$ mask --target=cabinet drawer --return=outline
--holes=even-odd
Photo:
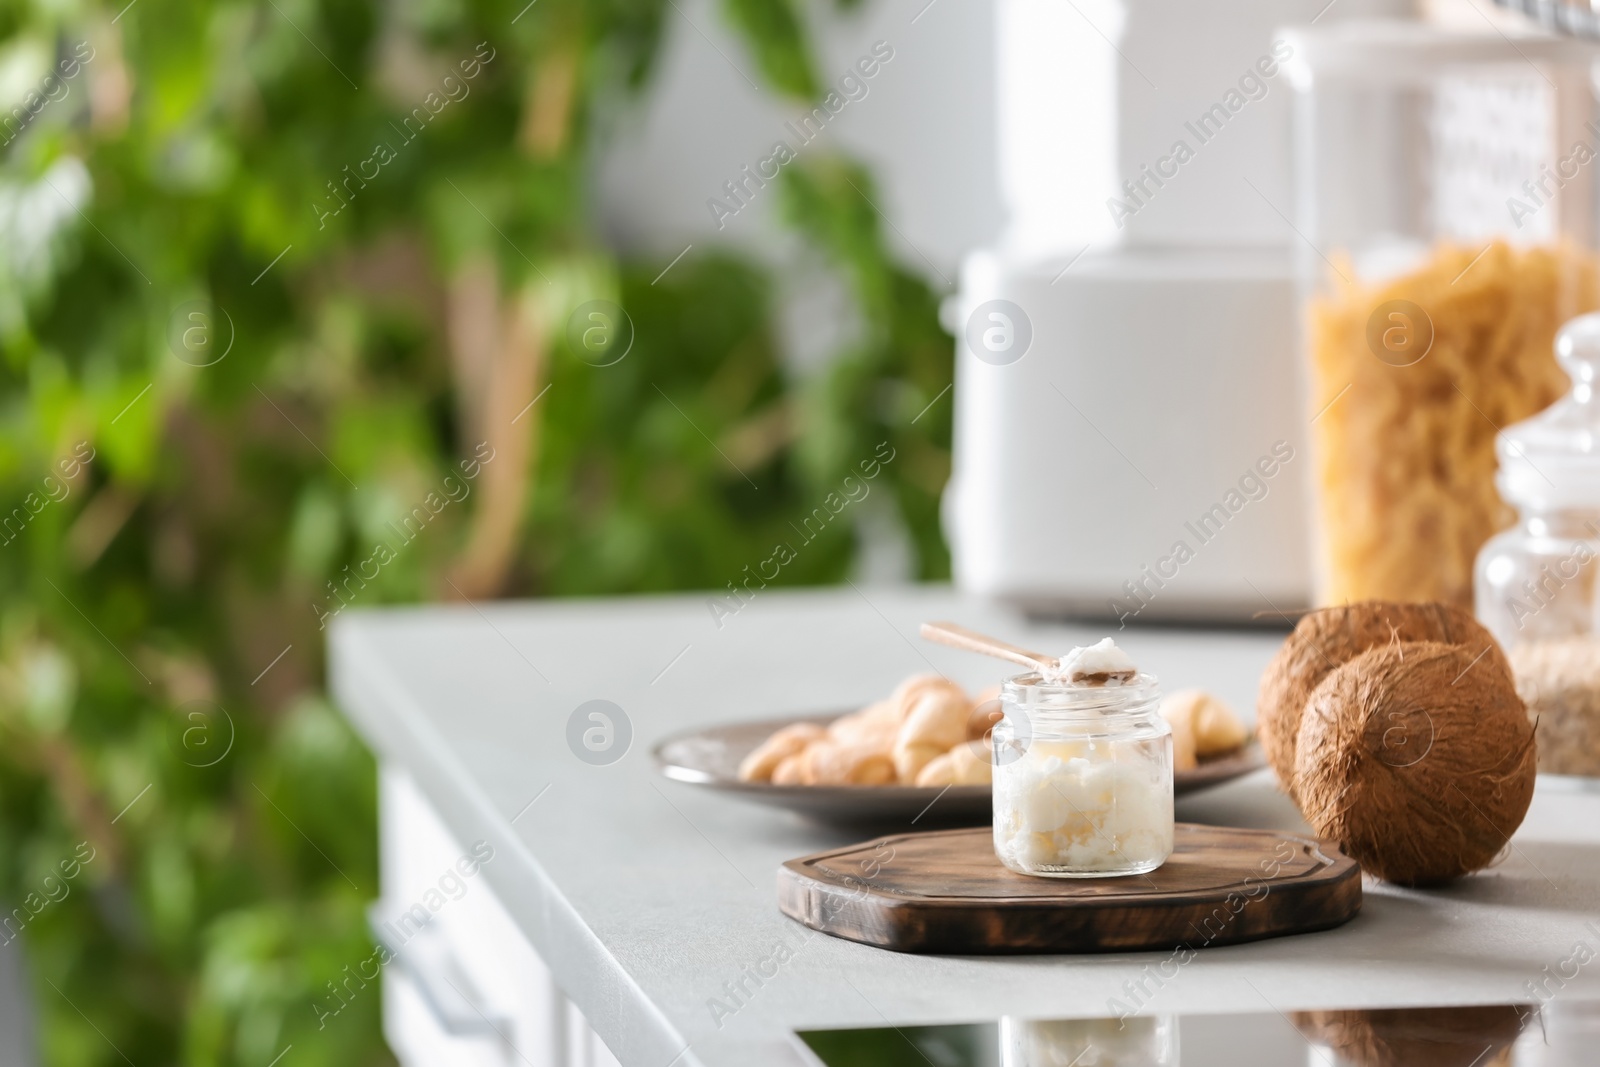
[[[481,872],[495,862],[494,848],[487,842],[457,842],[413,782],[404,773],[384,767],[380,772],[380,831],[382,899],[372,910],[374,933],[396,957],[385,969],[384,1006],[385,1032],[397,1056],[410,1067],[445,1065],[512,1067],[621,1067],[575,1006],[565,998],[548,969],[495,896]]]
[[[448,1020],[441,1018],[436,1005],[418,987],[409,971],[390,965],[383,978],[383,1027],[386,1040],[404,1067],[509,1067],[519,1062],[514,1051],[492,1031],[473,1034],[451,1031]]]

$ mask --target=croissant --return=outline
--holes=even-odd
[[[1198,764],[1194,720],[1191,715],[1181,715],[1168,719],[1172,730],[1173,754],[1173,769],[1177,771],[1194,770]]]
[[[1195,756],[1201,760],[1237,750],[1245,744],[1249,736],[1246,727],[1226,705],[1209,693],[1196,689],[1186,689],[1169,694],[1162,702],[1161,713],[1173,726],[1176,734],[1179,722],[1185,723],[1193,740]]]
[[[942,760],[936,773],[940,780],[989,782],[989,767],[980,754],[988,732],[999,715],[997,704],[992,701],[975,708],[961,686],[935,673],[906,678],[889,697],[824,725],[801,723],[781,728],[741,761],[738,774],[743,781],[769,781],[776,785],[872,785],[913,782],[929,764]],[[969,737],[978,743],[963,757],[950,752],[953,747],[965,748]]]
[[[796,723],[779,729],[740,762],[737,775],[741,781],[771,781],[777,768],[786,758],[799,754],[810,742],[827,736],[827,729],[822,725],[811,723]]]
[[[809,785],[873,785],[892,784],[895,779],[895,768],[887,753],[875,746],[844,743],[827,739],[812,742],[797,758],[799,783]]]
[[[919,773],[929,762],[966,740],[971,706],[970,699],[957,687],[929,687],[923,689],[899,730],[893,749],[894,768],[901,782],[915,782]]]
[[[885,700],[836,719],[827,729],[828,736],[835,741],[848,744],[872,745],[885,751],[889,749],[898,733],[905,716],[905,709],[893,700]]]
[[[774,769],[770,780],[774,785],[787,786],[801,785],[806,784],[802,779],[802,755],[798,753],[781,760]]]
[[[931,691],[941,691],[967,699],[964,689],[958,684],[939,674],[920,674],[906,679],[896,688],[887,701],[900,708],[902,718],[910,712],[923,695]]]
[[[996,723],[1003,717],[1002,705],[996,697],[980,698],[979,702],[974,705],[968,716],[966,735],[968,741],[976,741],[986,739]]]
[[[979,742],[966,742],[935,758],[923,767],[915,781],[916,786],[976,785],[989,784],[992,780],[992,766],[990,760],[980,753],[981,746]]]

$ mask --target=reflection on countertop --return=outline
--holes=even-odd
[[[1092,1019],[1039,1020],[1005,1017],[996,1022],[800,1032],[810,1063],[833,1067],[1206,1067],[1576,1067],[1592,1065],[1600,1032],[1600,1001],[1556,999],[1544,1003],[1246,1013],[1217,1015],[1108,1017]]]

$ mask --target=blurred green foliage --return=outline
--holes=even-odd
[[[0,903],[26,940],[49,1064],[267,1064],[292,1043],[295,1067],[385,1062],[374,994],[318,1030],[312,1004],[344,966],[371,955],[362,910],[376,892],[373,762],[321,695],[321,623],[339,609],[444,596],[559,595],[724,587],[886,440],[897,450],[882,479],[925,579],[948,569],[934,516],[948,461],[951,345],[935,323],[935,294],[887,255],[868,173],[817,148],[783,170],[781,213],[846,280],[862,329],[823,371],[798,376],[780,359],[771,271],[728,255],[690,256],[657,282],[665,263],[619,261],[595,237],[588,183],[600,118],[648,86],[662,35],[679,14],[657,0],[309,0],[257,2],[22,0],[0,8],[0,210]],[[817,91],[803,12],[787,0],[726,0],[721,9],[769,85],[797,101]],[[634,342],[623,360],[600,368],[569,342],[574,309],[600,299],[626,309]],[[781,572],[778,583],[838,581],[855,559],[857,536],[841,522]],[[392,534],[417,514],[427,526],[411,540]],[[460,466],[488,453],[473,479]],[[377,541],[398,549],[374,563]]]
[[[951,1025],[816,1031],[802,1033],[803,1042],[829,1067],[925,1067],[930,1064],[959,1064],[988,1065],[996,1062],[997,1033],[994,1024],[955,1024]]]

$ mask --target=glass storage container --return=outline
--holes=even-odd
[[[1600,585],[1600,414],[1594,383],[1600,371],[1600,313],[1577,318],[1562,330],[1556,345],[1558,361],[1572,382],[1571,392],[1539,415],[1506,428],[1497,438],[1498,487],[1505,502],[1517,509],[1517,522],[1489,540],[1478,556],[1475,584],[1477,616],[1507,651],[1523,698],[1538,721],[1539,767],[1546,772],[1600,775]]]
[[[1011,678],[1001,689],[1002,717],[992,731],[996,762],[993,771],[994,835],[996,855],[1006,867],[1019,873],[1047,877],[1101,877],[1144,873],[1158,868],[1172,852],[1174,837],[1172,729],[1159,713],[1160,695],[1156,678],[1143,673],[1122,684],[1045,683],[1036,673]]]
[[[1551,350],[1560,323],[1600,306],[1596,187],[1600,141],[1594,90],[1595,45],[1567,38],[1463,33],[1418,23],[1351,23],[1285,32],[1293,54],[1285,66],[1296,89],[1294,241],[1301,255],[1316,523],[1319,603],[1344,603],[1363,599],[1440,600],[1471,608],[1474,558],[1486,540],[1513,519],[1494,487],[1496,432],[1551,405],[1567,388]]]

